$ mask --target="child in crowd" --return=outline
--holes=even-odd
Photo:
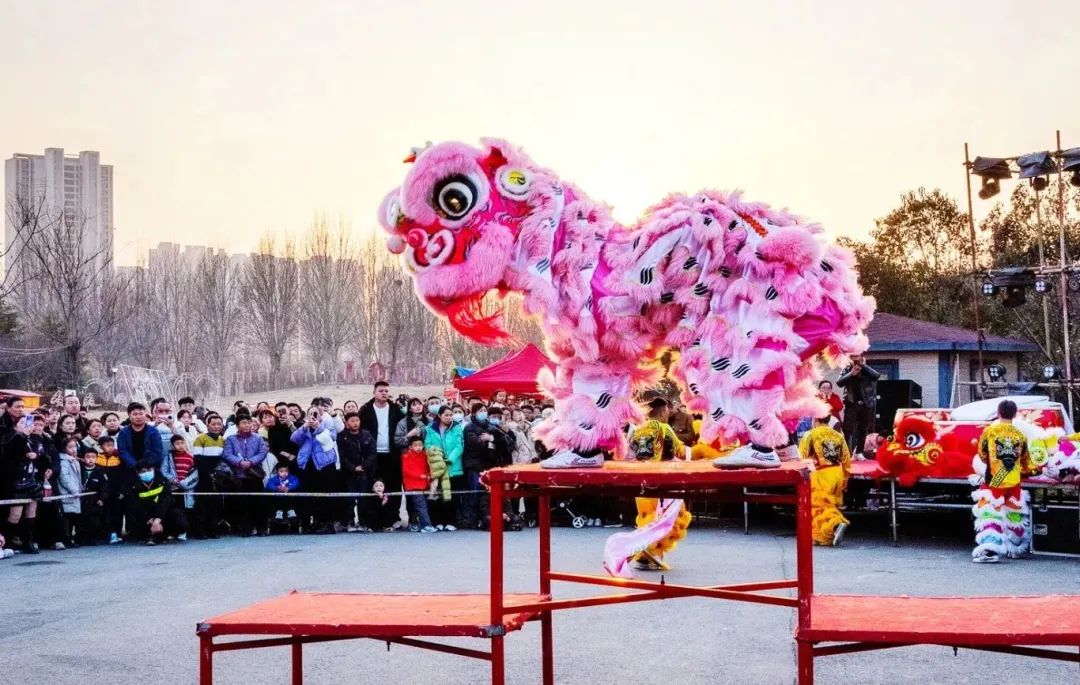
[[[104,523],[109,535],[108,544],[117,544],[121,542],[120,534],[122,529],[125,506],[124,498],[126,487],[131,475],[124,465],[119,456],[114,436],[103,435],[98,441],[101,449],[96,461],[98,468],[103,471],[106,484],[106,492],[103,511]]]
[[[81,495],[82,491],[81,470],[78,454],[80,440],[75,436],[65,439],[63,452],[59,456],[59,467],[58,478],[59,494],[67,497],[60,501],[57,510],[59,518],[59,539],[53,547],[58,550],[77,546],[74,539],[73,530],[77,518],[81,511]]]
[[[408,448],[402,455],[402,473],[404,490],[408,493],[407,498],[407,504],[412,520],[410,528],[413,532],[433,533],[437,531],[432,524],[428,511],[427,500],[431,480],[427,454],[424,448],[424,438],[420,435],[413,435],[408,442]]]
[[[91,496],[85,496],[80,499],[80,511],[75,518],[75,540],[82,545],[95,545],[101,538],[104,522],[105,502],[107,498],[108,488],[106,471],[97,465],[99,453],[91,448],[85,448],[80,458],[81,466],[80,473],[81,493],[95,493]]]
[[[176,490],[183,495],[183,508],[189,512],[195,508],[195,498],[193,494],[198,483],[198,472],[195,466],[195,460],[189,449],[189,443],[187,437],[182,435],[174,435],[171,439],[171,450],[175,473],[174,485]]]
[[[368,527],[375,531],[391,532],[395,523],[399,521],[399,511],[394,505],[394,500],[385,491],[385,483],[381,480],[375,480],[372,489],[374,505],[367,509],[371,518]]]
[[[176,505],[172,493],[172,484],[166,481],[148,460],[141,460],[135,466],[136,477],[127,494],[129,513],[129,533],[134,539],[144,541],[146,545],[154,545],[165,540],[166,536],[173,535],[180,540],[186,539],[187,523],[182,507]]]
[[[265,485],[266,491],[271,492],[287,493],[296,492],[300,487],[299,477],[290,474],[289,464],[285,462],[279,462],[276,467],[275,473],[269,477]],[[298,532],[299,526],[299,520],[291,502],[292,498],[280,498],[272,523],[279,531],[286,526],[290,532]]]

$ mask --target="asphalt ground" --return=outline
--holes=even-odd
[[[0,562],[0,655],[5,683],[195,683],[197,678],[198,644],[194,631],[199,620],[292,590],[374,592],[484,592],[488,586],[487,534],[461,531],[428,535],[404,532],[193,541],[152,547],[124,544],[21,556]],[[693,598],[565,611],[555,615],[556,682],[570,684],[794,683],[793,609]],[[987,566],[971,565],[966,541],[923,539],[892,545],[877,527],[861,536],[857,519],[843,548],[815,550],[815,583],[818,592],[975,595],[1051,593],[1080,593],[1080,563],[1072,559],[1038,557]],[[987,678],[1028,683],[1080,683],[1080,668],[1073,664],[969,651],[955,655],[946,647],[916,647],[818,659],[818,682],[871,684],[973,682]],[[670,558],[675,568],[665,576],[672,583],[707,584],[795,577],[794,538],[785,518],[767,522],[744,535],[740,525],[697,524]],[[307,683],[425,683],[476,685],[489,677],[485,662],[362,640],[309,646],[304,650]],[[288,683],[288,649],[274,648],[216,654],[216,683]],[[556,528],[553,533],[554,569],[597,573],[604,539],[613,530]],[[537,531],[528,530],[506,536],[506,590],[535,592]],[[539,625],[530,624],[506,638],[508,683],[539,682]],[[556,597],[597,594],[597,587],[556,584]],[[463,640],[468,646],[485,647],[480,640]]]

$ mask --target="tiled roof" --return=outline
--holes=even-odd
[[[977,350],[977,336],[974,330],[914,319],[882,312],[877,312],[867,330],[871,352],[902,351],[920,351]],[[984,341],[984,350],[994,352],[1033,352],[1039,350],[1036,345],[1024,339],[1003,337],[987,334]]]

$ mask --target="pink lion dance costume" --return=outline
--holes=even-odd
[[[538,318],[558,370],[539,381],[556,400],[555,413],[535,433],[556,453],[543,464],[550,468],[603,466],[603,450],[622,460],[626,455],[625,425],[644,421],[631,393],[657,380],[656,359],[666,348],[677,348],[682,356],[674,373],[690,411],[703,414],[702,441],[743,444],[733,455],[717,459],[717,466],[775,465],[774,448],[788,443],[788,431],[800,417],[825,415],[826,407],[815,396],[819,357],[834,364],[868,347],[863,331],[872,316],[874,302],[860,292],[853,256],[843,248],[825,243],[820,227],[763,204],[744,201],[738,193],[673,194],[651,209],[632,227],[614,222],[607,206],[593,200],[502,140],[484,140],[481,149],[453,141],[414,151],[404,183],[383,199],[380,214],[390,252],[402,255],[422,299],[460,333],[483,344],[508,342],[497,316],[484,314],[481,301],[489,291],[522,293],[526,312]]]

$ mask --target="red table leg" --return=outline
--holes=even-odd
[[[292,655],[292,685],[302,685],[303,681],[303,644],[298,641],[293,643],[291,647]]]
[[[200,638],[200,685],[212,685],[213,681],[213,644],[211,636],[203,635]]]
[[[798,632],[808,631],[810,627],[811,598],[813,594],[813,552],[811,491],[809,477],[799,482],[796,488],[797,501],[796,506],[796,538],[798,594],[799,603],[798,614]],[[799,640],[798,645],[798,665],[799,685],[813,685],[813,644]]]
[[[504,486],[500,483],[495,483],[491,486],[490,497],[490,577],[491,587],[490,592],[491,626],[503,626],[504,591],[503,582],[503,532]],[[491,640],[491,653],[492,685],[505,685],[504,647],[502,635],[496,635]]]
[[[551,520],[550,497],[541,495],[538,499],[539,547],[539,569],[540,573],[539,588],[541,594],[551,595]],[[543,612],[541,616],[542,648],[542,667],[543,685],[554,685],[553,664],[553,616],[551,612]]]

